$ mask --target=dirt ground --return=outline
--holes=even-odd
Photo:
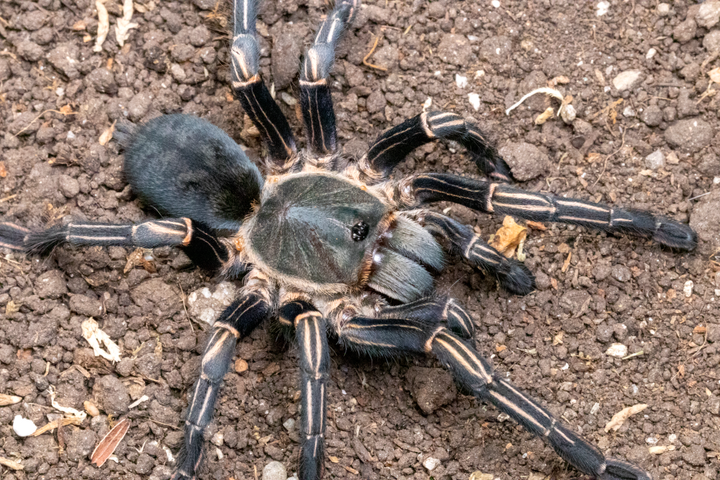
[[[475,316],[477,347],[507,376],[610,455],[634,462],[659,479],[717,479],[720,466],[720,276],[715,252],[720,248],[720,95],[707,74],[720,65],[720,24],[691,0],[660,4],[653,0],[595,2],[562,0],[372,1],[367,1],[339,50],[331,81],[344,153],[359,157],[380,131],[420,112],[429,97],[434,108],[453,111],[477,122],[504,150],[524,188],[661,212],[697,227],[702,241],[695,253],[674,252],[644,240],[555,225],[528,235],[526,264],[536,276],[539,290],[523,298],[498,290],[493,282],[454,258],[437,282],[439,291],[458,297]],[[188,294],[218,283],[190,265],[183,252],[159,248],[125,272],[129,248],[60,248],[47,258],[27,258],[6,251],[0,265],[0,391],[22,397],[22,402],[0,408],[0,456],[21,463],[23,471],[0,466],[2,480],[71,478],[168,479],[182,440],[181,421],[209,327],[186,312]],[[36,229],[67,216],[106,222],[134,222],[155,215],[143,209],[122,177],[122,157],[114,140],[101,146],[100,137],[119,118],[141,123],[160,114],[185,111],[210,119],[260,159],[260,141],[229,89],[227,22],[212,0],[137,2],[128,42],[120,48],[113,27],[100,52],[93,52],[98,15],[91,0],[2,1],[0,12],[0,217]],[[568,479],[581,477],[545,444],[454,387],[433,359],[372,360],[333,350],[329,400],[327,478],[400,479]],[[298,365],[296,352],[267,326],[237,347],[237,364],[227,376],[207,442],[208,461],[200,479],[256,479],[271,461],[282,462],[289,476],[297,471]],[[259,28],[263,77],[274,85],[279,103],[303,140],[296,108],[298,55],[308,45],[326,7],[320,0],[261,1]],[[24,439],[13,433],[13,419],[18,413],[42,426],[58,412],[49,406],[51,385],[61,405],[82,409],[86,400],[98,406],[101,414],[62,431]],[[439,171],[478,175],[457,144],[420,147],[396,172]],[[538,94],[507,116],[505,110],[531,90],[559,77],[556,88],[571,98],[578,118],[569,125],[557,117],[535,126],[535,117],[560,103]],[[114,365],[92,354],[79,325],[90,316],[121,346],[123,361]],[[100,469],[90,465],[89,454],[119,416],[128,416],[133,424],[111,461]],[[453,206],[449,215],[479,228],[487,239],[503,220]],[[649,405],[613,433],[603,429],[615,413],[636,403]],[[123,15],[119,1],[108,0],[111,26]],[[605,354],[613,343],[628,347],[624,359]],[[422,465],[427,456],[440,460],[432,472]],[[422,411],[416,398],[432,399],[435,405]],[[148,399],[128,411],[128,404],[144,395]],[[362,63],[379,36],[376,51]]]

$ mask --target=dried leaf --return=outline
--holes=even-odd
[[[0,161],[0,178],[4,178],[7,177],[8,173],[4,162]]]
[[[129,36],[129,30],[139,27],[137,23],[132,23],[131,20],[133,13],[133,0],[124,0],[123,7],[123,17],[118,19],[115,28],[116,39],[119,45],[122,47]]]
[[[23,465],[19,463],[3,457],[0,457],[0,465],[1,465],[16,471],[25,469]]]
[[[99,144],[103,146],[107,144],[112,138],[115,128],[116,121],[112,121],[114,122],[103,132],[99,138]]]
[[[93,52],[102,52],[102,46],[109,32],[109,16],[106,8],[104,4],[105,0],[96,0],[95,5],[98,12],[98,26],[96,42],[93,48]]]
[[[605,427],[605,432],[609,432],[610,430],[617,431],[624,423],[629,417],[642,411],[647,408],[648,404],[638,404],[633,406],[626,408],[615,414]]]
[[[561,331],[553,338],[553,346],[561,344],[563,344],[563,339],[564,333],[565,332]]]
[[[5,406],[12,405],[18,403],[22,400],[22,398],[18,396],[4,394],[0,394],[0,406]]]
[[[128,431],[130,424],[129,420],[127,418],[123,418],[114,426],[98,444],[91,456],[91,463],[96,465],[97,467],[101,467],[113,453]]]
[[[45,425],[34,432],[31,436],[38,436],[49,431],[54,430],[62,426],[73,425],[79,425],[83,422],[79,417],[75,416],[70,417],[64,417],[51,422]]]
[[[82,323],[81,326],[83,337],[86,339],[93,349],[95,355],[100,356],[115,363],[120,361],[120,349],[116,343],[103,331],[99,327],[97,322],[91,318],[89,318]],[[106,350],[101,349],[101,344],[105,346]]]
[[[712,70],[708,72],[708,77],[709,75],[711,81],[715,83],[720,84],[720,67],[717,67]]]
[[[503,225],[496,233],[490,245],[508,258],[512,257],[517,247],[527,236],[527,228],[517,224],[512,217],[506,216],[503,221]]]

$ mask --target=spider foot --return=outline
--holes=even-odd
[[[602,474],[598,476],[599,480],[652,480],[652,477],[646,472],[629,463],[614,459],[607,459],[605,463],[606,468]]]
[[[527,295],[536,289],[535,280],[533,275],[527,267],[523,263],[510,258],[507,262],[507,268],[497,272],[498,282],[502,288],[514,294],[521,295]]]
[[[653,236],[653,240],[663,245],[673,248],[690,251],[694,249],[697,245],[697,234],[687,224],[683,224],[669,218],[661,216],[657,218],[657,227]]]

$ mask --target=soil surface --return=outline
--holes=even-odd
[[[529,232],[526,264],[537,277],[538,291],[522,298],[499,290],[494,282],[454,258],[438,280],[438,290],[460,299],[475,317],[477,347],[496,367],[610,456],[626,459],[650,471],[655,479],[717,479],[720,466],[720,260],[713,255],[720,249],[720,96],[708,73],[720,66],[720,3],[677,0],[667,5],[648,0],[598,2],[559,0],[367,1],[339,48],[331,82],[344,153],[359,157],[379,132],[421,112],[429,98],[434,109],[448,109],[478,123],[506,154],[523,188],[660,212],[696,227],[702,240],[694,253],[673,252],[649,241],[557,225]],[[21,463],[23,471],[0,466],[2,479],[168,479],[182,440],[182,419],[209,327],[185,309],[192,293],[206,287],[214,293],[218,281],[193,268],[182,251],[158,248],[125,268],[132,249],[61,247],[44,259],[5,252],[0,267],[0,393],[23,397],[21,402],[0,408],[0,457]],[[120,48],[113,27],[122,14],[121,2],[107,1],[112,29],[100,52],[93,52],[98,16],[91,0],[5,1],[0,4],[0,217],[35,229],[68,217],[106,222],[136,222],[156,215],[137,200],[122,177],[122,157],[115,141],[101,145],[101,135],[119,119],[143,122],[160,114],[183,112],[199,115],[224,129],[257,160],[262,154],[258,135],[230,93],[228,63],[227,4],[216,10],[215,0],[137,2],[128,41]],[[456,387],[433,358],[369,359],[333,350],[327,434],[327,478],[400,479],[568,479],[582,477],[541,441]],[[200,479],[256,479],[270,462],[281,462],[289,476],[298,471],[298,353],[267,326],[239,345],[207,438],[208,459]],[[297,104],[299,54],[308,46],[327,6],[319,0],[261,1],[259,22],[262,74],[302,140]],[[396,172],[395,177],[418,171],[443,171],[476,176],[477,170],[457,145],[439,143],[418,148]],[[59,412],[50,406],[50,386],[60,405],[81,409],[91,401],[101,413],[60,431],[22,439],[13,432],[13,418],[19,414],[41,426]],[[563,95],[571,95],[577,118],[568,125],[556,116],[537,126],[535,117],[560,102],[538,94],[507,115],[504,111],[525,94],[552,81]],[[91,316],[120,347],[123,360],[115,365],[95,355],[81,334],[81,323]],[[121,415],[132,419],[128,435],[102,469],[90,465],[89,454]],[[502,220],[452,206],[448,215],[479,228],[486,239],[497,230]],[[616,412],[636,404],[649,405],[613,432],[603,428]],[[605,354],[613,343],[628,348],[622,359]],[[363,63],[378,37],[377,48]]]

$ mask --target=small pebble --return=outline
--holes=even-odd
[[[83,405],[85,410],[90,416],[95,417],[99,415],[100,415],[100,413],[98,409],[93,403],[89,401],[85,401]]]
[[[684,285],[683,290],[684,295],[688,298],[692,296],[692,295],[694,284],[692,280],[687,280]]]
[[[295,426],[295,420],[292,418],[288,418],[283,424],[284,428],[289,432],[293,430]]]
[[[626,345],[620,344],[612,344],[606,352],[607,355],[620,358],[627,356],[628,349]]]
[[[657,170],[661,168],[665,167],[665,156],[661,150],[656,150],[645,158],[645,163],[646,167],[652,170]]]
[[[248,362],[243,359],[240,358],[235,361],[234,368],[237,373],[241,373],[247,370],[248,368]]]
[[[212,436],[211,441],[214,445],[218,446],[218,447],[223,445],[224,437],[223,432],[219,431]]]
[[[476,93],[469,93],[468,96],[468,100],[474,109],[474,110],[478,111],[480,107],[480,99],[478,94]]]
[[[435,469],[441,463],[439,459],[432,457],[427,457],[423,462],[423,466],[429,471],[431,471]]]
[[[263,470],[262,475],[262,480],[287,480],[287,474],[286,469],[283,464],[277,461],[273,461],[266,465]]]
[[[28,419],[23,418],[21,415],[15,415],[13,423],[13,429],[18,436],[23,437],[27,437],[33,434],[37,429],[37,428],[33,421]]]

